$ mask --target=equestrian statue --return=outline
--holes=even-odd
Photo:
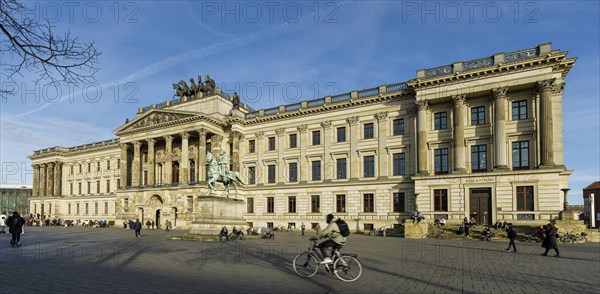
[[[222,150],[218,161],[210,151],[208,151],[206,157],[206,163],[208,167],[207,179],[208,187],[208,191],[207,196],[213,191],[217,191],[213,185],[214,182],[221,182],[224,186],[227,193],[227,198],[229,198],[229,186],[233,185],[236,194],[235,195],[237,199],[237,183],[245,185],[239,173],[234,171],[229,171],[229,161],[227,156],[224,150]]]

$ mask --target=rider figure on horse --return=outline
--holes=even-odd
[[[229,166],[228,168],[229,161],[226,152],[223,150],[221,150],[221,153],[218,162],[220,169],[221,174],[224,175],[229,175]]]

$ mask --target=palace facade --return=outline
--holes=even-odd
[[[79,220],[106,220],[151,219],[162,225],[168,218],[176,227],[189,227],[192,222],[202,218],[203,208],[196,205],[196,197],[207,194],[206,173],[206,153],[217,155],[224,149],[229,156],[231,170],[240,172],[247,183],[229,195],[244,200],[246,209],[241,217],[254,226],[323,225],[328,212],[343,218],[356,230],[395,225],[418,209],[429,219],[442,217],[457,222],[465,217],[474,217],[481,223],[492,223],[499,219],[517,222],[547,221],[558,216],[564,201],[562,189],[568,187],[568,176],[573,172],[565,167],[563,149],[562,104],[565,77],[576,61],[564,51],[552,50],[550,44],[419,71],[413,80],[256,111],[217,89],[213,95],[195,94],[138,109],[137,117],[114,131],[115,139],[70,148],[56,147],[36,151],[30,156],[34,169],[32,211],[55,218]]]

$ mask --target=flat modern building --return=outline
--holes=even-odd
[[[568,187],[568,176],[573,172],[565,167],[563,152],[562,104],[565,77],[577,59],[567,57],[567,51],[552,50],[549,43],[535,47],[417,71],[414,79],[317,99],[255,111],[217,88],[211,93],[180,94],[180,98],[138,109],[137,117],[114,131],[115,139],[70,148],[54,147],[36,151],[30,156],[34,169],[32,208],[36,213],[51,213],[64,219],[152,219],[161,224],[168,219],[176,226],[185,227],[203,216],[203,208],[196,205],[197,196],[207,194],[206,171],[207,151],[218,157],[223,150],[230,159],[230,169],[241,174],[247,184],[240,187],[236,196],[246,202],[243,218],[255,226],[324,224],[328,212],[344,218],[357,230],[394,225],[418,209],[429,219],[444,217],[454,223],[472,215],[482,224],[504,219],[513,222],[542,222],[556,217],[563,206],[563,189]]]
[[[24,216],[29,216],[30,212],[29,205],[30,198],[32,195],[32,186],[23,184],[0,184],[0,214],[11,215],[15,211]]]

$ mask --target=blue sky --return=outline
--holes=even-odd
[[[435,67],[552,42],[552,48],[569,51],[569,57],[578,57],[576,64],[567,77],[563,109],[566,166],[575,171],[570,178],[571,203],[582,204],[582,187],[600,179],[600,63],[600,8],[597,1],[491,2],[457,1],[408,1],[278,2],[204,1],[84,2],[73,4],[27,1],[26,5],[35,11],[29,16],[41,19],[52,18],[57,32],[70,31],[82,41],[94,41],[102,53],[95,83],[69,88],[63,87],[60,94],[43,83],[35,84],[36,72],[25,72],[13,82],[2,76],[1,89],[16,88],[13,95],[3,96],[0,104],[2,183],[31,183],[30,161],[26,157],[34,150],[59,145],[67,147],[112,138],[112,132],[128,118],[133,119],[138,108],[173,98],[172,82],[208,74],[227,92],[239,91],[243,102],[257,109],[413,79],[417,69]]]

